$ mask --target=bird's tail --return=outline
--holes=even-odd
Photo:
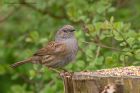
[[[27,58],[29,59],[26,59],[22,61],[17,62],[11,65],[12,68],[15,68],[21,65],[28,63],[32,61],[32,58]]]

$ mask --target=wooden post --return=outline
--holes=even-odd
[[[68,73],[70,72],[63,73],[63,79],[64,83],[65,93],[140,93],[140,76],[136,75],[123,75],[126,73],[119,75],[110,75],[113,73],[107,74],[98,74],[100,73],[98,72],[103,73],[105,72],[101,70],[100,71],[96,71],[99,73],[93,72],[82,72]],[[133,72],[137,70],[137,74],[140,74],[140,69],[134,69]],[[122,73],[119,69],[119,72],[116,71],[118,73]],[[123,70],[122,67],[121,69]],[[112,70],[114,71],[116,70]]]

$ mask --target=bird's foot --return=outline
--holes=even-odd
[[[62,77],[72,77],[73,73],[74,72],[70,72],[66,71],[65,72],[61,72],[60,75]]]

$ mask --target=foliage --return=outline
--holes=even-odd
[[[76,71],[91,70],[91,71],[99,69],[116,67],[123,66],[136,65],[140,65],[140,42],[139,21],[140,14],[139,10],[140,8],[139,4],[140,4],[139,0],[76,0],[39,0],[1,0],[0,3],[0,60],[0,93],[63,93],[63,83],[59,75],[52,71],[40,65],[27,64],[15,69],[10,68],[9,65],[18,61],[26,58],[30,56],[38,49],[47,44],[47,42],[54,39],[54,35],[56,31],[60,27],[65,24],[71,24],[75,26],[77,30],[76,33],[76,37],[78,38],[79,46],[79,52],[74,64],[70,64],[65,67],[68,71]]]

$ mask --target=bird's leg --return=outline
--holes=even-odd
[[[64,68],[58,68],[64,72],[69,72]]]
[[[50,67],[47,68],[57,73],[60,73],[60,71],[54,68]]]

